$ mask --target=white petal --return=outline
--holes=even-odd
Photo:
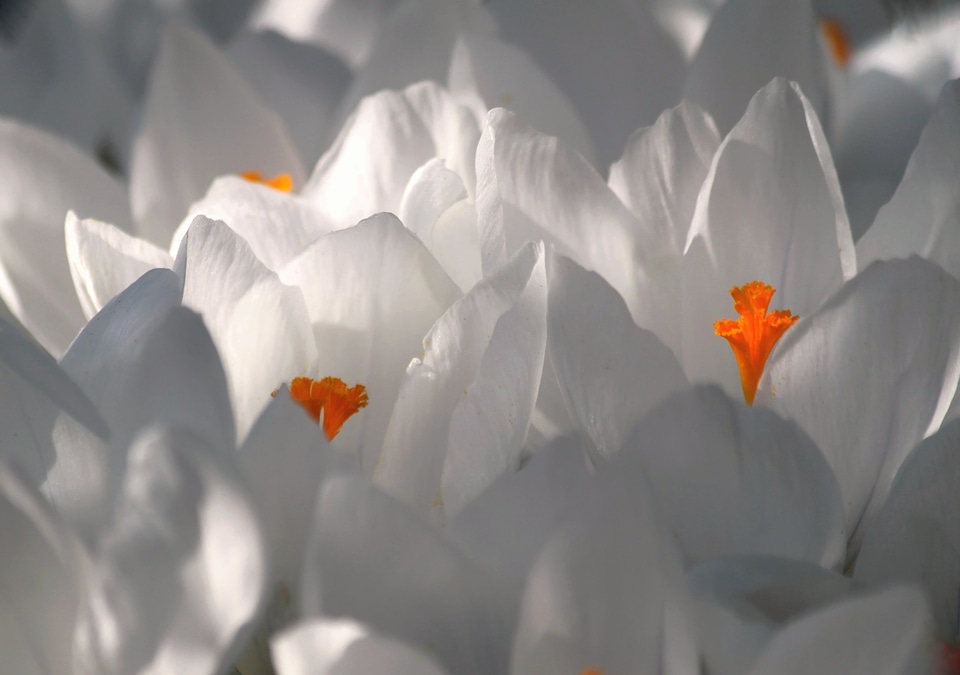
[[[227,375],[236,416],[238,438],[243,439],[258,415],[270,400],[270,394],[282,383],[302,374],[316,361],[316,349],[311,333],[303,297],[297,289],[286,286],[255,257],[246,241],[223,223],[198,216],[191,227],[178,256],[178,270],[182,262],[184,286],[183,304],[201,313],[215,343]]]
[[[435,157],[429,160],[412,174],[403,194],[398,213],[400,219],[424,244],[428,249],[432,248],[434,227],[441,214],[457,202],[467,197],[466,189],[459,175],[445,168],[443,160]]]
[[[278,675],[374,675],[378,674],[413,675],[443,675],[443,671],[429,658],[401,642],[378,635],[361,624],[349,620],[313,619],[288,628],[271,638],[271,653]]]
[[[0,237],[0,295],[13,313],[54,356],[61,355],[84,323],[84,317],[74,291],[65,251],[63,222],[68,210],[73,209],[82,217],[95,217],[117,224],[121,229],[129,228],[130,219],[126,195],[122,187],[90,159],[60,140],[28,127],[10,121],[0,120]]]
[[[866,526],[862,548],[856,562],[855,580],[876,585],[897,582],[911,582],[921,585],[926,592],[933,611],[938,633],[942,638],[953,641],[958,632],[958,593],[960,589],[960,576],[957,572],[960,559],[960,529],[952,515],[957,512],[960,499],[956,487],[960,478],[960,459],[956,452],[960,438],[960,421],[955,421],[921,443],[906,459],[898,472],[886,502],[873,521]]]
[[[518,468],[521,449],[539,385],[545,339],[545,275],[542,245],[529,244],[496,274],[481,281],[443,315],[423,339],[422,358],[414,359],[407,368],[376,470],[377,484],[424,515],[431,511],[442,521],[446,489],[455,490],[451,508],[458,509],[480,487],[488,485],[501,473]],[[464,472],[479,472],[470,479]],[[469,481],[460,486],[451,481]],[[455,465],[447,461],[455,454]]]
[[[0,461],[0,537],[9,544],[4,546],[0,572],[0,650],[3,654],[4,668],[27,675],[73,672],[73,629],[82,592],[80,574],[85,560],[79,544],[57,516],[55,509],[4,464]]]
[[[946,84],[929,121],[923,131],[899,187],[889,202],[881,208],[874,223],[857,244],[858,259],[861,269],[874,260],[918,254],[939,264],[956,277],[960,277],[960,186],[950,178],[960,172],[960,152],[953,141],[960,132],[960,79]]]
[[[387,89],[397,90],[419,81],[445,82],[449,60],[458,36],[462,34],[491,34],[495,32],[495,24],[486,7],[470,2],[442,0],[408,0],[397,4],[385,19],[367,60],[357,72],[353,82],[342,103],[344,113],[353,110],[362,97]]]
[[[823,673],[843,673],[853,675],[898,674],[931,671],[914,669],[917,651],[928,649],[929,611],[920,592],[912,588],[895,588],[868,596],[845,601],[798,620],[776,635],[750,671],[751,675],[819,675]]]
[[[426,82],[410,86],[401,92],[383,91],[362,100],[330,148],[319,161],[302,193],[305,198],[315,204],[337,228],[348,227],[380,211],[398,212],[404,191],[413,172],[431,158],[441,157],[448,168],[461,177],[470,194],[475,183],[474,159],[479,131],[476,119],[468,109],[457,104],[446,91],[434,83]]]
[[[241,73],[250,83],[265,102],[282,117],[293,143],[308,167],[315,163],[335,129],[331,129],[337,107],[350,82],[351,74],[348,68],[335,56],[315,46],[293,41],[275,32],[268,30],[259,32],[242,31],[229,45],[228,54]]]
[[[422,244],[392,214],[379,214],[356,226],[325,236],[307,249],[281,272],[282,281],[299,287],[306,300],[318,352],[310,376],[340,378],[350,385],[361,383],[368,389],[369,406],[347,424],[337,441],[343,448],[359,444],[362,467],[369,472],[376,461],[407,364],[422,351],[421,340],[432,324],[459,295],[459,291]]]
[[[360,478],[329,478],[322,488],[317,504],[314,528],[308,547],[303,586],[304,613],[352,617],[435,655],[451,673],[478,673],[506,672],[514,601],[513,590],[473,564],[440,536],[440,532]]]
[[[203,216],[211,220],[221,220],[246,240],[255,256],[271,270],[277,271],[310,243],[334,229],[327,221],[320,210],[298,196],[290,194],[234,176],[225,176],[214,180],[204,197],[192,205],[174,235],[170,249],[171,255],[176,255],[183,240],[196,217]]]
[[[665,244],[658,241],[652,224],[640,222],[627,210],[592,167],[557,139],[545,136],[521,124],[514,114],[495,109],[488,114],[477,152],[478,187],[476,200],[484,271],[487,275],[501,265],[527,241],[541,239],[588,270],[596,271],[621,294],[638,324],[645,325],[645,292],[653,287],[648,268]]]
[[[684,88],[683,97],[704,107],[713,117],[722,134],[728,132],[741,116],[755,92],[776,76],[798,82],[820,116],[825,112],[827,93],[824,57],[817,35],[817,24],[809,0],[731,0],[716,11],[690,68]]]
[[[678,639],[688,662],[696,655],[687,633],[682,630],[685,599],[678,560],[668,541],[659,534],[648,513],[621,510],[609,512],[608,517],[582,520],[558,533],[544,550],[530,574],[522,602],[512,658],[512,672],[517,675],[584,671],[593,667],[604,672],[652,674],[660,672],[662,661],[665,672],[671,672],[669,644]]]
[[[725,340],[714,335],[713,321],[733,315],[729,289],[756,280],[770,285],[777,291],[772,306],[786,308],[803,317],[812,312],[857,269],[849,226],[828,149],[812,108],[796,86],[778,78],[756,94],[743,118],[720,146],[698,200],[683,263],[683,297],[682,362],[691,380],[719,381],[732,396],[741,391],[736,363]]]
[[[253,510],[224,449],[211,448],[201,438],[181,429],[153,428],[143,433],[131,447],[130,462],[115,521],[99,543],[99,564],[90,571],[89,592],[77,630],[84,673],[124,673],[211,672],[219,670],[259,609],[267,575],[260,531]]]
[[[751,408],[732,400],[714,386],[683,392],[667,400],[638,425],[608,470],[616,478],[631,481],[631,473],[647,478],[659,520],[673,535],[680,549],[689,559],[700,560],[713,556],[756,554],[788,557],[832,566],[841,564],[845,553],[844,514],[839,488],[830,467],[811,440],[799,427],[762,408]]]
[[[548,259],[549,284],[549,344],[551,357],[567,406],[602,457],[609,457],[618,451],[632,428],[649,410],[673,393],[687,386],[686,378],[673,353],[652,333],[638,327],[633,321],[622,299],[600,276],[586,271],[566,258],[552,255]]]
[[[246,440],[238,451],[240,466],[260,515],[270,556],[274,579],[289,596],[295,597],[301,574],[301,567],[316,497],[325,471],[335,468],[336,458],[321,430],[290,397],[287,387],[282,387],[252,428]]]
[[[791,329],[770,355],[756,400],[797,421],[819,446],[838,478],[844,500],[847,534],[857,540],[863,535],[857,526],[883,503],[897,469],[914,444],[938,429],[956,392],[960,371],[960,284],[940,268],[917,257],[905,261],[877,262],[845,285],[820,310]]]
[[[486,4],[497,18],[503,39],[523,47],[571,101],[593,138],[601,166],[606,166],[618,157],[628,136],[639,126],[652,124],[664,109],[679,102],[686,69],[685,59],[673,40],[661,29],[643,3],[606,2],[587,6],[577,0],[557,0],[546,4],[536,0],[493,0]]]
[[[61,361],[62,368],[80,387],[105,418],[112,432],[112,447],[72,419],[61,417],[56,420],[52,438],[56,448],[55,463],[49,466],[45,486],[61,513],[85,534],[96,530],[104,521],[121,482],[125,464],[126,448],[136,425],[127,417],[128,395],[141,396],[140,392],[151,389],[157,383],[132,381],[141,351],[172,306],[179,305],[180,283],[170,270],[157,270],[148,273],[111,301],[79,334]]]
[[[190,204],[203,196],[211,181],[219,175],[255,171],[267,176],[288,172],[297,186],[304,184],[304,170],[280,119],[264,106],[255,93],[226,59],[200,34],[182,25],[172,24],[166,29],[153,71],[145,105],[143,122],[134,146],[130,181],[131,203],[141,236],[164,248]]]
[[[474,560],[513,579],[518,583],[522,583],[543,547],[559,529],[590,502],[596,482],[588,468],[584,450],[577,436],[566,436],[544,446],[517,472],[504,474],[493,483],[490,488],[467,505],[449,521],[445,529],[450,539],[458,545]]]
[[[521,49],[490,36],[461,34],[457,39],[450,61],[448,86],[452,94],[468,104],[472,99],[480,104],[478,111],[481,117],[491,108],[504,107],[514,111],[529,124],[542,132],[559,137],[591,163],[596,164],[593,142],[578,115],[566,97],[537,65]]]
[[[167,252],[146,241],[132,236],[112,225],[93,219],[80,220],[72,210],[67,215],[65,226],[66,251],[75,290],[86,318],[90,319],[96,314],[112,299],[150,269],[172,267],[173,259]]]

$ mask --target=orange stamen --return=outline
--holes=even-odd
[[[291,175],[286,173],[279,174],[272,178],[268,178],[256,171],[249,171],[239,174],[242,178],[248,181],[262,184],[280,191],[290,193],[293,189],[293,180]]]
[[[776,310],[768,314],[767,309],[775,290],[767,284],[757,281],[751,281],[743,286],[731,288],[730,294],[734,301],[734,309],[740,316],[738,320],[722,319],[714,322],[714,332],[728,341],[735,356],[739,369],[744,397],[748,405],[752,405],[759,380],[768,357],[773,347],[791,325],[799,319],[788,310]]]
[[[349,388],[340,378],[326,377],[320,380],[313,380],[307,377],[294,377],[290,384],[290,397],[303,407],[314,422],[320,424],[321,411],[323,415],[323,429],[328,440],[332,440],[339,432],[346,421],[361,409],[368,405],[368,397],[365,386],[361,383]],[[271,396],[276,396],[277,391],[273,391]]]
[[[828,18],[823,18],[820,22],[820,29],[829,48],[834,61],[839,67],[845,67],[849,61],[851,56],[851,47],[849,39],[845,30],[841,24],[836,20]]]
[[[601,669],[590,667],[592,668],[585,668],[580,671],[580,675],[605,675]]]

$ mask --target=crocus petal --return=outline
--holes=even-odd
[[[552,254],[548,258],[549,296],[549,349],[559,383],[568,407],[601,456],[609,457],[618,451],[632,428],[649,410],[673,393],[685,387],[687,381],[673,353],[651,332],[640,328],[634,323],[622,299],[599,275],[586,271],[568,259]]]
[[[74,293],[65,251],[63,222],[68,210],[73,209],[85,217],[95,217],[114,223],[122,229],[129,229],[130,217],[123,188],[90,159],[60,140],[31,128],[11,121],[0,120],[0,182],[3,198],[0,202],[0,295],[13,313],[54,356],[60,357],[84,323],[84,315]]]
[[[256,32],[244,31],[234,38],[229,47],[228,54],[233,62],[265,102],[282,117],[294,144],[307,166],[314,165],[332,134],[331,127],[338,104],[350,82],[351,74],[346,65],[333,55],[315,46],[293,41],[274,31],[267,30]]]
[[[512,110],[533,127],[547,134],[559,137],[591,163],[596,164],[593,142],[578,115],[567,98],[525,52],[492,36],[480,35],[460,35],[453,49],[447,83],[452,94],[467,103],[472,100],[481,119],[490,108],[504,107]]]
[[[487,8],[476,3],[456,0],[406,0],[397,4],[385,19],[367,60],[357,72],[353,82],[342,103],[342,110],[348,114],[363,97],[385,89],[399,89],[423,80],[444,82],[451,53],[460,34],[493,34],[496,25]]]
[[[876,594],[844,601],[799,619],[775,636],[754,665],[749,675],[818,675],[822,673],[844,673],[853,675],[896,674],[908,672],[932,672],[914,661],[918,653],[928,649],[930,617],[922,593],[914,588],[893,588]]]
[[[304,184],[304,170],[282,124],[273,112],[267,109],[225,56],[220,53],[199,33],[182,25],[172,24],[166,29],[153,71],[145,105],[143,122],[134,146],[130,182],[130,201],[141,236],[164,248],[191,203],[203,196],[211,181],[219,175],[256,171],[265,175],[290,174],[296,186]]]
[[[756,279],[775,288],[775,304],[803,317],[812,312],[856,270],[855,254],[849,227],[828,146],[810,104],[796,85],[777,78],[754,96],[746,113],[718,150],[699,197],[683,261],[682,362],[690,379],[720,381],[731,395],[742,391],[736,365],[726,342],[715,335],[712,322],[730,314],[729,290]]]
[[[488,114],[477,150],[478,189],[476,199],[484,274],[488,274],[499,267],[527,241],[541,239],[588,270],[596,271],[621,294],[638,324],[645,327],[645,292],[652,284],[648,277],[651,262],[664,244],[658,242],[653,224],[640,222],[630,213],[585,160],[556,139],[541,134],[523,125],[513,113],[498,108]]]
[[[545,548],[529,576],[520,611],[519,624],[513,648],[511,672],[520,675],[540,673],[579,672],[639,673],[646,675],[662,671],[673,672],[676,647],[687,668],[694,666],[696,650],[691,643],[679,562],[668,541],[662,537],[648,513],[635,509],[614,509],[606,517],[582,518],[560,532]]]
[[[501,476],[483,493],[468,504],[450,520],[445,529],[449,537],[474,560],[520,583],[524,581],[541,550],[554,534],[593,499],[596,482],[589,469],[582,444],[577,436],[569,435],[555,440],[537,451],[521,470]]]
[[[917,254],[938,263],[955,277],[960,277],[960,188],[955,178],[960,171],[960,153],[954,141],[960,131],[960,80],[953,80],[945,85],[935,108],[908,163],[904,177],[891,200],[881,208],[874,223],[857,244],[858,262],[862,268],[876,260]]]
[[[817,35],[817,24],[809,0],[731,0],[716,11],[689,70],[682,97],[703,106],[713,117],[721,133],[727,133],[741,116],[755,92],[776,76],[798,82],[818,115],[823,115],[826,109],[827,90],[824,57]]]
[[[61,361],[62,368],[80,387],[101,412],[112,431],[112,446],[71,419],[61,417],[56,420],[53,435],[56,450],[55,461],[48,469],[45,486],[61,513],[85,536],[95,531],[104,523],[121,483],[125,464],[126,447],[136,427],[136,421],[127,418],[126,391],[137,395],[158,385],[153,381],[132,382],[141,351],[170,308],[180,304],[180,283],[170,270],[155,270],[146,274],[107,304],[76,338]]]
[[[254,255],[270,270],[278,271],[310,243],[333,229],[320,210],[297,195],[290,194],[234,176],[225,176],[214,180],[204,197],[192,205],[172,238],[170,253],[175,256],[190,227],[197,216],[222,221],[248,243]]]
[[[408,365],[375,473],[377,484],[424,515],[431,512],[440,520],[453,513],[501,474],[519,468],[523,443],[539,386],[546,340],[546,287],[543,246],[530,243],[496,274],[481,281],[440,318],[423,340],[423,355]]]
[[[451,95],[435,83],[423,82],[406,88],[403,92],[383,91],[362,100],[330,148],[319,161],[302,193],[305,199],[315,204],[336,228],[348,227],[380,211],[398,212],[403,194],[411,175],[428,160],[437,157],[443,158],[448,169],[459,175],[471,195],[475,184],[474,159],[479,131],[476,119],[471,111],[456,103]]]
[[[402,382],[405,366],[421,352],[423,335],[459,295],[459,291],[422,244],[391,214],[379,214],[353,227],[332,233],[318,240],[281,271],[281,280],[299,287],[305,297],[318,353],[312,363],[317,376],[336,376],[347,382],[364,384],[369,394],[369,405],[361,414],[356,424],[347,425],[337,440],[343,448],[359,444],[361,464],[366,471],[371,471],[381,449],[388,422]]]
[[[486,4],[497,19],[504,39],[522,46],[571,101],[593,138],[601,165],[606,166],[617,158],[627,138],[638,126],[652,124],[664,109],[679,102],[686,66],[685,59],[676,44],[659,26],[642,3],[604,3],[587,6],[576,0],[559,0],[546,4],[533,0],[494,0]]]
[[[201,312],[222,360],[227,375],[236,416],[238,437],[244,438],[257,416],[270,400],[270,394],[283,382],[304,374],[304,369],[316,361],[316,348],[311,333],[303,297],[297,289],[286,286],[258,260],[245,240],[223,223],[197,216],[180,251],[177,264],[183,279],[183,305]]]
[[[257,420],[238,452],[240,466],[259,512],[271,561],[271,569],[281,596],[295,597],[301,574],[301,567],[316,497],[324,472],[336,467],[336,458],[321,430],[288,395],[288,390],[283,387]]]
[[[213,447],[186,430],[151,428],[138,437],[130,451],[130,462],[116,518],[99,543],[99,563],[89,572],[88,593],[77,629],[83,673],[117,673],[214,672],[221,668],[261,605],[266,575],[263,545],[256,516],[225,449]]]
[[[441,537],[439,531],[361,478],[336,477],[325,482],[318,499],[313,532],[308,545],[303,587],[304,616],[319,614],[352,617],[437,656],[450,673],[478,673],[506,672],[514,608],[512,588],[475,565]]]
[[[845,553],[844,514],[839,487],[828,464],[808,436],[796,424],[782,420],[771,411],[734,401],[716,387],[704,387],[677,394],[655,409],[638,425],[609,469],[612,478],[630,480],[630,472],[647,477],[659,522],[672,533],[681,551],[690,559],[699,560],[718,555],[762,554],[800,559],[829,566],[841,564]]]
[[[0,461],[0,535],[9,545],[3,547],[0,575],[0,649],[4,656],[4,668],[27,675],[73,672],[73,630],[82,591],[80,575],[85,560],[79,544],[57,516],[54,508],[4,463]]]
[[[847,533],[857,541],[863,535],[858,526],[876,511],[888,494],[893,477],[911,448],[940,426],[956,392],[960,371],[960,283],[934,264],[915,257],[908,260],[875,263],[844,286],[819,311],[802,321],[776,346],[762,378],[757,401],[798,422],[821,449],[838,478],[844,500]]]
[[[954,421],[918,445],[901,466],[886,501],[874,520],[866,526],[862,548],[856,562],[854,579],[871,584],[884,584],[896,582],[912,582],[923,586],[931,605],[939,635],[944,639],[952,641],[958,633],[957,615],[960,586],[960,530],[953,515],[960,506],[960,497],[956,488],[960,479],[960,458],[956,452],[960,438],[960,421]]]
[[[79,219],[73,211],[67,214],[65,225],[65,237],[68,262],[75,290],[84,314],[88,320],[96,314],[114,297],[152,268],[171,268],[174,260],[167,252],[146,241],[132,236],[113,225],[92,219]]]
[[[431,659],[401,642],[380,636],[361,624],[350,620],[315,619],[294,625],[271,638],[271,653],[278,675],[366,675],[391,673],[397,675],[443,675],[444,671]]]

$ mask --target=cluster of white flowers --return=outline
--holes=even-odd
[[[945,8],[892,29],[875,0],[842,0],[826,15],[807,0],[21,0],[0,14],[0,669],[18,675],[377,675],[780,675],[960,674],[960,79],[960,12]]]

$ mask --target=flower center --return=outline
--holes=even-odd
[[[773,347],[791,325],[799,319],[788,310],[776,310],[768,314],[767,309],[775,290],[767,284],[757,281],[751,281],[743,286],[731,288],[730,294],[734,301],[734,309],[740,316],[737,320],[723,319],[714,322],[714,330],[717,335],[726,339],[730,345],[738,365],[744,397],[748,405],[752,405],[760,377],[767,359]]]
[[[829,48],[832,57],[835,63],[842,68],[846,66],[850,59],[851,53],[851,48],[848,36],[841,23],[834,19],[828,18],[823,18],[820,22],[820,30]]]
[[[248,181],[262,184],[283,192],[292,192],[293,188],[293,180],[291,175],[286,173],[279,174],[271,178],[266,177],[256,171],[247,171],[240,174],[242,178]]]
[[[319,381],[306,377],[295,377],[290,383],[290,397],[303,407],[314,422],[320,425],[321,411],[323,415],[322,427],[328,440],[332,440],[339,432],[346,421],[361,409],[368,405],[368,397],[365,386],[361,383],[349,388],[341,379],[334,377],[325,377]],[[275,391],[270,395],[275,396],[279,392]]]

